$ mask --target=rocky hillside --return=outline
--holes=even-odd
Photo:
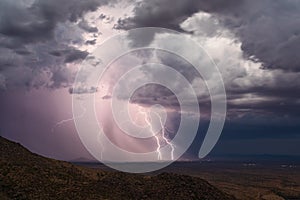
[[[106,172],[99,170],[79,167],[66,162],[58,161],[42,157],[32,153],[19,144],[12,142],[0,137],[0,200],[11,199],[41,199],[45,200],[50,199],[124,199],[180,199],[225,200],[234,198],[222,192],[207,182],[201,179],[188,176],[164,173],[156,176],[136,175],[117,172]]]

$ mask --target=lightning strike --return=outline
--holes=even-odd
[[[157,143],[157,148],[156,150],[158,154],[158,160],[162,160],[162,154],[160,150],[161,147],[160,142],[159,135],[158,137],[153,129],[152,125],[149,111],[143,111],[141,106],[140,108],[139,106],[139,112],[145,116],[145,120],[148,125],[149,125],[150,129],[150,130],[155,138]],[[155,115],[159,118],[161,129],[161,137],[164,142],[168,145],[170,146],[171,150],[171,160],[174,160],[174,152],[175,148],[174,146],[169,140],[166,136],[166,130],[168,131],[167,127],[163,124],[163,121],[161,117],[158,113],[154,112]]]
[[[162,119],[156,112],[155,114],[159,117],[162,133],[162,137],[165,142],[171,147],[171,160],[174,160],[174,151],[175,149],[172,143],[166,138],[165,134],[166,130],[168,131],[167,127],[163,124]]]
[[[156,139],[157,147],[156,151],[158,155],[158,160],[162,160],[162,156],[160,150],[161,146],[160,144],[159,137],[158,137],[153,129],[151,121],[151,118],[149,116],[149,112],[145,111],[142,111],[142,107],[139,107],[139,112],[145,116],[145,122],[149,125],[150,129],[150,130],[155,138]]]
[[[60,126],[61,126],[66,123],[73,121],[74,121],[79,118],[81,118],[85,115],[86,111],[86,109],[83,105],[82,103],[80,104],[83,111],[82,114],[78,115],[80,116],[69,118],[70,119],[65,119],[58,122],[54,125],[52,129],[52,133],[54,133],[55,129]]]

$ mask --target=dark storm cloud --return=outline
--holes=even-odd
[[[229,29],[240,39],[245,57],[257,61],[262,62],[264,67],[270,69],[281,69],[291,71],[300,71],[300,58],[298,54],[300,50],[300,2],[297,0],[289,0],[285,1],[277,0],[264,0],[260,1],[244,0],[215,0],[211,1],[199,0],[190,0],[186,1],[176,0],[157,0],[153,1],[144,1],[137,4],[134,10],[134,17],[120,19],[115,28],[126,29],[149,26],[155,26],[173,29],[183,31],[180,24],[189,17],[200,11],[211,13],[220,20],[223,25]]]
[[[95,40],[88,40],[84,43],[90,45],[95,45],[97,41],[97,39],[93,39]]]
[[[20,55],[29,55],[33,52],[28,51],[26,48],[19,48],[21,49],[16,49],[15,52]]]
[[[260,78],[254,77],[254,78],[248,75],[233,77],[229,77],[229,81],[225,80],[227,96],[228,113],[228,119],[241,119],[246,115],[250,113],[254,113],[258,115],[265,115],[271,118],[277,117],[284,118],[300,118],[300,112],[299,108],[300,102],[300,94],[296,91],[300,90],[300,73],[285,72],[276,70],[272,74],[272,78],[267,80],[263,76]],[[206,87],[205,83],[195,69],[187,63],[184,62],[177,57],[171,56],[161,51],[159,54],[160,61],[167,66],[171,66],[179,72],[190,82],[197,80],[195,91],[201,93],[198,97],[199,105],[202,113],[209,117],[210,107],[210,96]],[[150,84],[140,88],[140,89],[135,92],[131,99],[131,103],[142,104],[148,106],[150,105],[159,104],[179,111],[180,109],[177,97],[168,89],[159,85]],[[243,79],[242,83],[246,82],[251,84],[245,85],[232,83],[237,78]],[[159,77],[159,74],[156,74],[152,71],[144,71],[149,76]],[[185,89],[180,84],[175,87],[180,88],[183,92]],[[172,84],[179,84],[175,80]]]
[[[88,54],[88,52],[84,51],[76,50],[72,50],[74,51],[70,51],[67,55],[65,59],[65,63],[69,63],[73,62],[77,60],[82,60],[86,58]]]
[[[70,88],[69,91],[70,94],[82,94],[95,93],[99,90],[98,89],[97,87],[77,87],[75,88]]]
[[[26,45],[28,49],[16,49],[17,52],[10,49],[0,48],[0,74],[4,77],[5,89],[23,88],[27,89],[45,87],[52,88],[67,87],[72,84],[75,74],[71,67],[66,67],[66,63],[75,62],[83,59],[87,56],[87,52],[76,49],[65,44],[59,44],[53,40],[48,42],[31,45]]]
[[[94,33],[99,31],[96,27],[92,27],[82,19],[83,15],[87,12],[94,11],[100,6],[109,3],[105,0],[28,0],[20,1],[0,0],[0,62],[1,88],[8,88],[23,87],[27,88],[36,87],[66,87],[71,84],[73,76],[70,70],[65,67],[65,63],[69,63],[84,59],[87,55],[87,52],[78,50],[71,46],[73,44],[84,44],[80,30]],[[77,26],[71,26],[78,21],[80,21]]]
[[[119,19],[115,27],[117,29],[124,29],[126,30],[134,28],[145,27],[159,27],[171,29],[181,32],[188,32],[181,28],[180,24],[195,13],[197,13],[200,9],[205,10],[219,10],[220,8],[225,9],[233,4],[239,4],[243,1],[229,0],[214,0],[210,1],[202,0],[189,0],[185,1],[177,0],[154,0],[152,1],[143,1],[137,3],[134,9],[134,17],[128,17],[124,19]],[[140,36],[131,36],[135,39],[133,45],[138,47],[147,44],[151,42],[151,37],[149,37],[148,41],[143,40]],[[153,34],[152,38],[153,40],[154,36]],[[138,43],[142,42],[143,44]]]
[[[265,81],[263,76],[261,79],[263,80],[254,80],[254,85],[244,86],[242,85],[240,86],[233,84],[229,87],[227,87],[227,95],[229,107],[233,110],[237,109],[238,110],[250,109],[251,111],[271,113],[275,116],[281,116],[300,117],[300,112],[299,108],[300,102],[300,95],[298,91],[300,90],[300,72],[286,72],[279,70],[273,71],[273,76],[271,82]]]
[[[238,37],[242,43],[242,49],[246,57],[256,61],[262,62],[264,67],[268,69],[281,69],[291,71],[300,71],[300,60],[296,53],[300,51],[300,2],[296,0],[281,1],[279,0],[272,1],[274,0],[253,1],[247,0],[240,5],[231,7],[227,10],[217,12],[211,11],[216,14],[220,21]]]
[[[124,29],[130,29],[138,27],[160,27],[183,31],[183,30],[180,26],[181,23],[193,14],[197,12],[201,9],[206,10],[219,10],[220,8],[225,9],[233,4],[239,4],[243,1],[227,0],[226,1],[220,0],[214,0],[210,1],[200,0],[189,0],[185,1],[177,0],[173,1],[173,0],[155,0],[151,1],[144,1],[137,3],[134,12],[135,16],[119,20],[115,28]]]
[[[87,0],[83,1],[79,0],[37,0],[32,3],[32,5],[25,5],[17,1],[0,0],[0,5],[0,32],[2,35],[15,38],[16,42],[34,42],[42,40],[47,40],[53,36],[53,31],[58,23],[68,21],[74,22],[81,18],[84,13],[88,11],[92,11],[96,10],[101,3],[106,3],[101,1],[93,0]],[[87,25],[82,22],[80,27],[87,27]]]
[[[90,33],[97,33],[98,32],[98,28],[97,27],[93,27],[89,25],[86,21],[83,20],[78,24],[80,28]]]
[[[81,51],[74,48],[68,48],[70,49],[60,50],[55,50],[48,53],[51,55],[57,57],[63,57],[65,63],[70,63],[78,60],[82,60],[86,58],[88,54],[89,53],[85,51]]]
[[[158,103],[162,105],[167,106],[174,105],[176,101],[176,106],[178,106],[178,101],[174,93],[167,88],[160,85],[152,84],[147,84],[136,91],[132,96],[130,100],[132,103],[148,105],[153,105]]]
[[[229,112],[228,113],[228,117],[237,117],[246,113],[266,114],[271,116],[272,117],[279,117],[284,118],[286,117],[291,118],[296,117],[300,117],[300,113],[299,102],[297,102],[297,100],[289,98],[277,98],[279,97],[274,98],[270,98],[267,96],[260,96],[260,99],[257,100],[253,99],[247,99],[247,97],[243,97],[239,103],[239,99],[229,100],[228,101]]]

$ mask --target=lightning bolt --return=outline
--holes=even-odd
[[[159,117],[162,133],[162,137],[165,142],[171,147],[171,160],[174,160],[174,152],[175,148],[171,142],[166,138],[165,134],[166,130],[168,131],[167,127],[163,124],[162,118],[156,113],[155,114]]]
[[[79,116],[74,117],[67,119],[62,120],[58,122],[54,125],[52,129],[52,133],[54,133],[55,129],[60,126],[61,126],[66,123],[73,121],[79,118],[81,118],[85,115],[86,111],[86,109],[83,105],[83,103],[80,104],[80,105],[83,111],[82,112]]]
[[[149,111],[143,111],[141,105],[139,108],[139,112],[145,116],[145,122],[149,125],[150,129],[150,130],[152,133],[153,137],[155,137],[157,145],[157,147],[156,151],[158,155],[158,160],[161,160],[162,158],[162,156],[160,150],[161,146],[160,144],[159,137],[158,137],[153,129],[151,121],[151,117],[150,119],[149,114],[150,116]]]
[[[156,150],[158,154],[158,160],[162,160],[162,154],[160,150],[161,146],[160,143],[160,139],[157,135],[153,129],[151,121],[150,112],[148,111],[143,111],[141,106],[140,108],[139,106],[139,112],[145,116],[145,120],[146,122],[149,126],[153,136],[155,137],[157,145],[157,149]],[[166,131],[168,131],[167,127],[163,124],[163,121],[161,117],[158,113],[154,112],[155,115],[159,118],[161,129],[161,137],[163,141],[171,147],[171,160],[174,160],[174,152],[175,148],[174,146],[169,140],[166,136]]]

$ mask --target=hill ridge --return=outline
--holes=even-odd
[[[176,174],[164,173],[154,176],[129,174],[118,172],[108,172],[96,169],[80,167],[67,162],[46,158],[30,152],[20,144],[8,140],[0,136],[0,199],[62,199],[163,199],[205,199],[209,200],[222,199],[227,200],[235,198],[224,193],[207,182],[199,178]]]

